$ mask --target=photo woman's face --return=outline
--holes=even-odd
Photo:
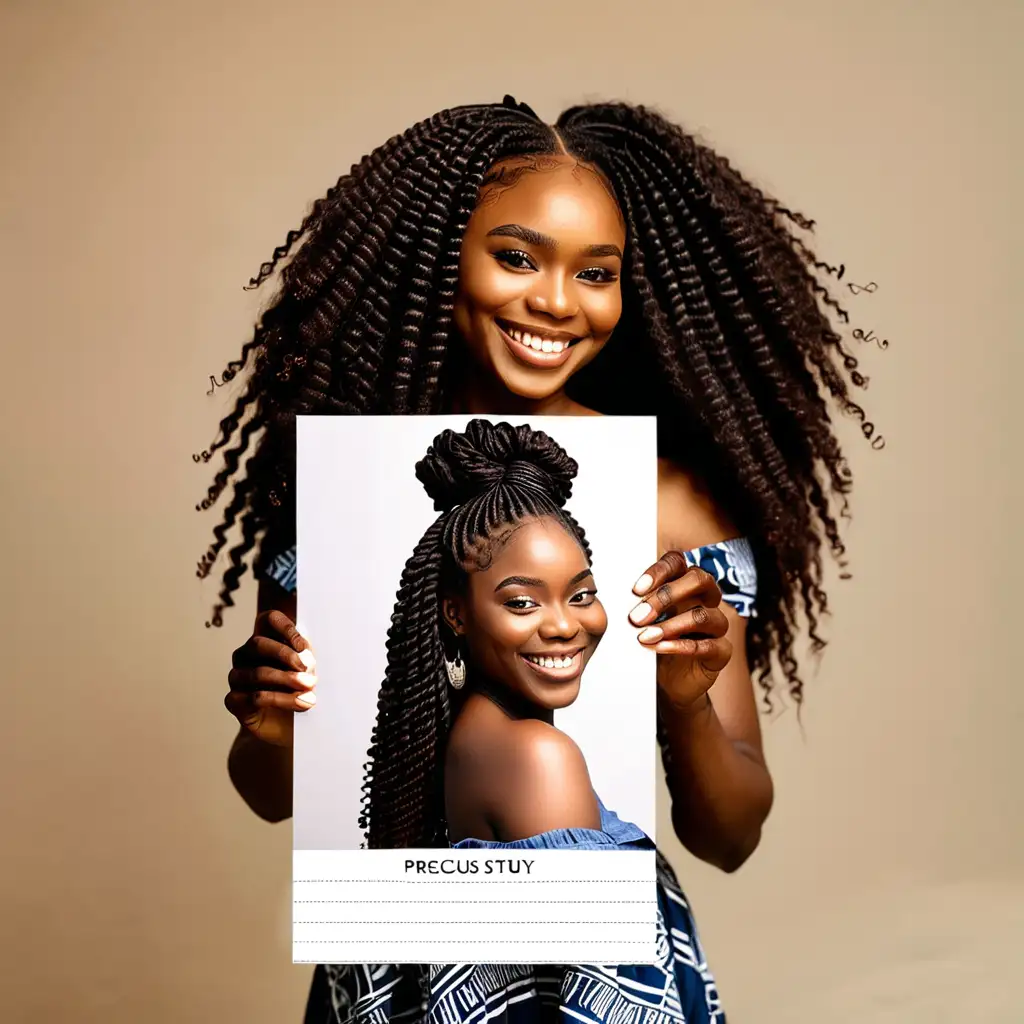
[[[520,523],[500,546],[487,570],[470,572],[463,596],[444,600],[444,615],[468,649],[470,681],[476,673],[498,685],[512,690],[540,708],[550,710],[566,707],[578,697],[583,671],[607,628],[607,615],[596,595],[596,585],[584,553],[575,537],[559,522],[549,517]]]
[[[593,359],[608,340],[622,313],[621,278],[626,229],[617,204],[600,173],[570,157],[552,156],[529,161],[513,160],[497,165],[510,176],[484,188],[463,240],[454,319],[476,365],[522,399],[541,400],[558,393],[573,374]]]

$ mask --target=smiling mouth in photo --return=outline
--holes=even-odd
[[[568,357],[569,349],[583,338],[566,332],[545,330],[502,319],[495,318],[496,323],[513,353],[536,365],[549,365],[558,363]]]
[[[538,674],[545,678],[555,681],[567,681],[576,677],[582,669],[583,655],[585,648],[580,648],[571,653],[555,655],[533,654],[520,653],[520,657]]]

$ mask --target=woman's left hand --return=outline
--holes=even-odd
[[[638,642],[658,653],[657,680],[664,698],[677,710],[688,710],[697,706],[732,657],[732,646],[726,635],[730,623],[720,607],[722,594],[715,579],[706,571],[688,565],[682,553],[674,550],[666,553],[642,575],[633,588],[635,594],[643,599],[629,614],[630,621],[638,630]]]

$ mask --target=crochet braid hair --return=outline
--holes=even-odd
[[[378,697],[378,713],[366,764],[360,825],[368,848],[442,847],[449,845],[444,810],[443,763],[446,735],[457,711],[444,666],[446,629],[441,620],[441,596],[462,591],[469,572],[485,570],[510,527],[540,517],[553,517],[577,538],[590,563],[591,554],[583,531],[562,506],[570,496],[578,465],[544,432],[476,419],[461,434],[447,429],[437,436],[415,471],[440,514],[417,545],[403,572],[387,640],[387,667]]]
[[[758,614],[748,628],[748,657],[768,700],[774,654],[797,703],[803,696],[793,645],[803,615],[816,651],[825,646],[816,629],[828,606],[823,580],[823,547],[844,564],[839,528],[852,480],[830,421],[830,401],[859,418],[867,438],[874,429],[847,390],[867,383],[829,318],[849,319],[820,279],[828,270],[800,236],[814,224],[760,191],[721,157],[651,109],[619,103],[575,106],[546,126],[526,107],[506,103],[448,109],[414,126],[368,155],[320,199],[250,283],[256,287],[280,269],[280,290],[225,378],[247,369],[248,380],[210,449],[193,457],[207,461],[221,449],[224,463],[199,507],[210,507],[231,484],[231,494],[197,574],[207,576],[236,524],[242,536],[231,549],[211,624],[219,625],[258,544],[260,567],[294,539],[294,426],[296,414],[435,413],[447,411],[454,357],[461,351],[453,323],[461,241],[474,207],[498,160],[566,152],[600,170],[614,191],[627,225],[622,318],[601,354],[568,382],[572,397],[605,414],[657,414],[660,453],[703,479],[716,501],[752,542],[758,573]],[[240,473],[241,462],[255,439],[259,442]]]

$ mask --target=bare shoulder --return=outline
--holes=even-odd
[[[589,777],[584,757],[577,744],[565,733],[545,722],[529,719],[509,723],[504,752],[509,767],[518,775],[533,778],[567,781],[579,777],[585,778],[589,786]]]
[[[533,719],[513,720],[493,712],[490,704],[474,709],[476,714],[463,714],[457,721],[450,735],[447,751],[447,765],[478,786],[489,780],[499,781],[503,789],[513,779],[540,784],[553,780],[568,781],[582,779],[589,781],[585,759],[577,744],[568,735],[547,723]]]
[[[739,531],[724,511],[715,502],[703,482],[677,464],[667,459],[658,458],[658,509],[659,545],[662,550],[676,549],[684,551],[736,537]]]
[[[584,757],[576,743],[555,727],[539,721],[526,720],[511,723],[500,752],[508,768],[500,800],[494,803],[492,821],[501,841],[513,841],[564,828],[600,829],[600,812]]]

